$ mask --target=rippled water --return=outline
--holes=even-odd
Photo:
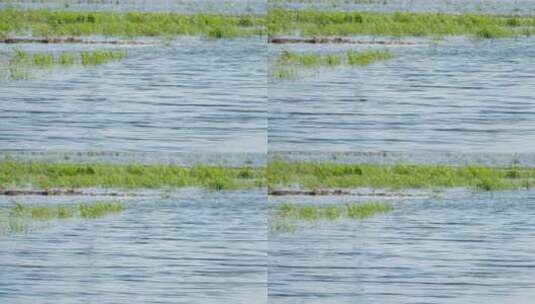
[[[282,7],[298,9],[334,10],[353,11],[366,11],[389,12],[403,11],[422,12],[464,13],[487,13],[509,15],[513,14],[518,15],[531,15],[535,13],[535,2],[528,0],[431,0],[353,0],[318,0],[314,1],[300,0],[270,0],[270,7]]]
[[[124,213],[90,221],[73,220],[23,235],[0,236],[0,297],[3,303],[227,303],[266,303],[266,276],[267,242],[265,214],[265,195],[262,191],[215,193],[184,190],[165,198],[156,196],[152,198],[135,199],[127,203],[127,209]],[[77,202],[77,198],[24,198],[26,202]],[[10,203],[4,198],[0,198],[0,207]]]
[[[37,9],[76,10],[109,11],[135,11],[158,12],[201,13],[220,13],[237,14],[248,13],[261,14],[265,12],[266,8],[266,0],[100,0],[96,1],[90,0],[43,0],[39,1],[31,0],[3,0],[0,4],[0,8]]]
[[[89,69],[77,68],[37,76],[31,80],[9,82],[0,84],[0,98],[2,105],[0,116],[0,139],[3,151],[31,150],[99,150],[149,152],[264,152],[266,148],[266,49],[264,40],[260,38],[217,40],[206,40],[194,38],[182,38],[168,45],[130,46],[127,60]],[[80,50],[90,48],[107,48],[104,46],[66,45],[28,45],[17,46],[31,52],[47,51]],[[0,51],[9,52],[14,47],[3,45]]]
[[[535,51],[531,46],[535,40],[527,38],[474,41],[462,38],[449,38],[443,41],[414,40],[421,44],[387,47],[397,55],[394,60],[378,63],[365,68],[338,68],[321,70],[315,74],[290,81],[271,80],[269,86],[269,149],[290,151],[313,150],[331,151],[364,150],[429,152],[430,151],[518,153],[535,151],[535,114],[532,110],[535,103],[535,82],[531,80],[535,70]],[[271,61],[282,50],[316,53],[345,52],[349,49],[364,50],[373,47],[364,45],[270,45]]]
[[[482,193],[475,194],[454,192],[441,199],[407,200],[396,203],[393,213],[358,222],[352,221],[324,223],[319,226],[301,229],[294,233],[272,234],[269,239],[269,293],[270,303],[472,303],[528,303],[535,295],[535,281],[533,275],[535,264],[535,234],[532,229],[535,212],[535,191],[520,192]],[[295,199],[312,203],[354,200],[354,198]]]

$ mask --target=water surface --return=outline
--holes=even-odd
[[[266,150],[267,123],[266,108],[266,48],[263,38],[208,40],[196,38],[181,38],[168,44],[158,43],[154,45],[128,47],[128,59],[93,68],[75,68],[38,75],[33,79],[0,83],[0,133],[1,151],[52,150],[85,151],[100,150],[123,152],[219,152],[260,153]],[[17,46],[0,45],[5,58],[16,47],[32,52],[55,52],[110,48],[105,45],[39,45],[26,44]]]
[[[533,225],[532,219],[535,215],[535,191],[490,193],[475,193],[455,191],[441,198],[409,199],[394,203],[394,212],[361,221],[343,220],[300,229],[293,233],[271,234],[269,246],[269,303],[438,303],[528,303],[529,295],[535,295],[535,280],[532,275],[535,264],[535,253]],[[296,197],[290,199],[303,203],[339,203],[356,200],[348,197],[309,199]],[[282,199],[271,198],[269,202],[273,204]]]
[[[461,152],[529,153],[535,151],[535,121],[534,102],[535,82],[531,80],[535,70],[535,50],[530,47],[534,42],[534,38],[524,38],[489,40],[473,40],[465,38],[449,38],[438,41],[415,39],[416,45],[391,46],[386,47],[396,54],[396,59],[377,63],[365,68],[340,67],[315,71],[295,80],[269,80],[269,151],[334,151]],[[349,50],[362,50],[385,47],[369,45],[269,45],[271,63],[282,50],[310,53],[338,52],[344,54]],[[357,37],[357,39],[373,39],[373,37]]]
[[[25,234],[14,234],[0,237],[0,302],[5,303],[173,303],[266,303],[266,274],[267,244],[265,211],[265,195],[263,191],[232,192],[203,192],[195,190],[183,190],[163,196],[136,198],[126,201],[126,212],[91,221],[74,220],[61,223]],[[39,204],[46,203],[71,203],[88,199],[73,197],[66,198],[20,197],[20,201]],[[4,208],[10,204],[8,199],[0,197],[0,208]]]

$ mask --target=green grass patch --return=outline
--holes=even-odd
[[[126,58],[127,54],[125,50],[120,50],[116,51],[90,51],[81,53],[81,63],[84,65],[100,65],[105,64],[112,61],[118,61]]]
[[[289,203],[283,203],[278,205],[270,214],[270,229],[274,232],[290,232],[296,230],[300,222],[334,221],[340,219],[352,219],[361,220],[372,217],[376,215],[391,212],[393,208],[392,204],[379,202],[364,202],[362,203],[349,203],[341,205],[309,205]]]
[[[347,56],[347,60],[350,65],[355,66],[366,66],[376,62],[389,60],[395,57],[390,51],[386,50],[380,50],[378,51],[366,51],[364,52],[348,51]]]
[[[10,208],[9,213],[11,217],[25,218],[35,220],[46,221],[62,219],[67,219],[75,217],[88,218],[96,219],[114,213],[119,213],[125,210],[123,203],[116,201],[100,201],[96,202],[65,205],[27,205],[19,203],[16,203]]]
[[[367,66],[376,62],[388,60],[394,58],[394,54],[388,50],[349,51],[344,54],[337,53],[329,54],[305,54],[293,52],[285,50],[279,56],[274,67],[275,72],[270,73],[272,77],[278,79],[285,80],[298,78],[299,74],[297,69],[306,68],[333,67],[340,66],[344,64],[353,67],[362,67]]]
[[[261,168],[252,168],[248,167],[234,168],[206,166],[183,167],[171,165],[138,165],[134,164],[124,165],[92,164],[53,163],[37,162],[27,162],[15,161],[8,158],[0,162],[0,189],[11,189],[30,186],[42,189],[62,188],[77,189],[92,187],[127,189],[144,188],[157,188],[170,187],[174,188],[187,187],[199,187],[214,190],[228,190],[258,188],[265,186],[265,170]]]
[[[127,57],[127,53],[124,49],[101,51],[87,51],[79,53],[74,53],[64,52],[58,55],[51,53],[29,53],[22,50],[16,49],[14,55],[9,59],[8,64],[7,75],[4,75],[7,80],[18,80],[31,78],[31,75],[37,72],[45,71],[57,66],[65,67],[69,67],[77,64],[83,66],[99,66],[114,61],[118,61]]]
[[[35,228],[42,227],[37,224],[45,222],[65,220],[73,218],[92,219],[98,219],[106,216],[123,212],[125,208],[124,204],[119,201],[99,201],[77,204],[55,205],[34,205],[18,203],[14,203],[6,212],[0,212],[0,234],[13,233],[20,233],[27,232]]]
[[[298,31],[304,36],[315,36],[319,35],[336,36],[364,35],[383,36],[473,36],[481,38],[497,38],[524,35],[531,35],[535,29],[535,17],[529,16],[510,16],[512,17],[478,14],[415,13],[403,12],[390,13],[368,12],[348,12],[332,11],[271,9],[267,14],[267,27],[270,35],[291,35]]]
[[[264,18],[250,14],[236,15],[210,14],[192,14],[148,12],[109,12],[33,10],[2,9],[0,13],[0,33],[3,37],[10,35],[26,35],[29,31],[30,35],[47,37],[56,36],[84,36],[95,35],[125,37],[148,36],[158,36],[199,35],[212,38],[222,38],[257,35],[265,35]]]
[[[402,189],[431,188],[443,188],[464,187],[484,191],[512,189],[529,189],[535,185],[535,169],[524,169],[516,167],[499,168],[475,166],[409,165],[397,165],[349,164],[319,163],[290,163],[277,160],[269,162],[267,173],[268,187],[272,190],[298,186],[306,189],[329,188],[381,188]]]

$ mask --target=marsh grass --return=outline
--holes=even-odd
[[[53,163],[35,162],[20,162],[7,158],[0,162],[0,189],[6,189],[31,185],[40,189],[63,188],[76,189],[92,187],[129,189],[142,188],[162,188],[199,187],[214,190],[227,190],[258,188],[265,186],[265,170],[261,168],[251,168],[247,167],[235,168],[208,166],[182,167],[171,165],[138,165],[134,164],[122,165],[90,164]]]
[[[515,167],[499,168],[475,166],[411,165],[401,165],[347,164],[321,163],[289,163],[278,160],[274,160],[269,163],[267,171],[268,186],[271,190],[298,186],[306,189],[327,188],[376,188],[409,189],[424,188],[428,189],[462,187],[485,191],[512,189],[529,189],[535,185],[535,169],[526,169]]]
[[[75,64],[76,60],[76,56],[74,54],[63,52],[59,57],[58,61],[61,65],[68,66]]]
[[[284,35],[299,32],[304,36],[315,36],[319,35],[336,36],[366,35],[377,36],[458,36],[465,35],[483,38],[498,38],[533,34],[535,29],[535,16],[500,16],[477,14],[414,13],[404,12],[389,13],[369,12],[350,12],[330,11],[273,9],[268,12],[267,19],[267,27],[270,35]]]
[[[369,51],[361,52],[351,51],[351,50],[347,52],[347,60],[350,65],[355,66],[366,66],[376,62],[389,60],[395,57],[390,51],[386,50]]]
[[[96,202],[65,205],[27,205],[19,203],[16,203],[10,208],[9,213],[11,217],[18,218],[23,218],[41,221],[48,221],[62,219],[67,219],[75,217],[88,218],[98,218],[115,213],[119,213],[125,210],[124,204],[118,201],[100,201]]]
[[[91,65],[95,66],[105,64],[112,61],[117,61],[126,58],[127,54],[125,50],[120,50],[116,51],[97,51],[81,52],[81,63],[84,65]]]
[[[265,34],[264,23],[264,18],[253,15],[194,14],[142,12],[95,12],[85,11],[81,12],[71,11],[31,10],[2,9],[0,13],[0,34],[4,36],[25,34],[29,32],[34,36],[87,36],[92,35],[132,37],[141,36],[158,36],[199,35],[212,38],[224,38]]]
[[[114,61],[118,61],[127,57],[127,51],[125,50],[89,51],[78,53],[74,53],[64,52],[56,56],[52,53],[36,53],[32,54],[19,49],[15,49],[14,54],[10,59],[8,63],[9,66],[7,70],[8,75],[5,77],[9,80],[22,80],[30,78],[33,73],[49,70],[56,66],[69,67],[78,64],[84,66],[99,66]]]
[[[394,58],[394,54],[388,50],[349,51],[345,54],[336,53],[330,54],[305,54],[293,52],[285,50],[279,55],[274,68],[275,72],[271,74],[273,78],[284,80],[295,79],[299,77],[298,69],[307,69],[323,67],[336,67],[344,64],[353,67],[362,67],[367,66],[376,62],[388,60]]]
[[[270,230],[274,232],[290,232],[294,231],[299,227],[299,223],[304,221],[310,223],[321,221],[333,221],[345,218],[359,220],[370,218],[376,215],[391,212],[393,208],[392,204],[379,202],[365,202],[361,203],[350,203],[339,205],[309,205],[289,203],[283,203],[278,205],[270,214]]]
[[[102,217],[110,214],[119,213],[123,212],[125,210],[124,205],[120,202],[98,202],[90,204],[79,204],[80,217],[85,218],[91,218],[93,219]]]
[[[34,205],[18,203],[14,203],[6,212],[0,212],[0,234],[15,233],[26,233],[36,228],[43,227],[43,223],[66,220],[74,218],[89,219],[98,219],[110,215],[123,212],[125,208],[124,204],[119,201],[99,201],[93,202],[63,205]]]

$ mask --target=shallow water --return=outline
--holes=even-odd
[[[48,228],[21,234],[0,237],[0,299],[6,303],[191,303],[266,303],[266,282],[267,242],[265,212],[265,196],[263,191],[209,193],[192,190],[183,190],[166,197],[138,198],[127,202],[125,213],[91,221],[74,220],[56,224]],[[85,198],[20,198],[25,202],[78,202]],[[10,203],[4,198],[0,198],[0,207]]]
[[[396,58],[390,61],[377,63],[365,68],[327,68],[293,80],[271,80],[269,86],[269,151],[337,151],[468,152],[525,153],[535,151],[535,145],[531,138],[535,138],[535,113],[531,110],[535,103],[535,82],[530,80],[535,72],[535,50],[529,46],[535,42],[534,38],[503,39],[478,41],[462,38],[449,38],[442,41],[415,39],[421,44],[387,47],[396,54]],[[301,45],[270,45],[270,61],[274,60],[279,52],[285,49],[300,52],[320,53],[325,52],[345,52],[349,49],[360,50],[385,47],[358,45]]]
[[[423,0],[330,0],[314,0],[310,1],[306,0],[270,0],[270,7],[282,7],[298,9],[332,10],[349,11],[395,12],[400,11],[423,12],[462,13],[486,13],[502,15],[533,15],[535,12],[535,2],[528,0]]]
[[[146,152],[264,152],[266,148],[266,93],[266,48],[263,38],[216,40],[205,40],[197,38],[181,38],[167,46],[160,44],[152,46],[129,46],[127,59],[94,68],[74,68],[42,75],[35,75],[34,79],[0,83],[0,98],[2,105],[0,116],[0,138],[2,151],[43,150],[58,150],[81,151],[96,150]],[[25,44],[17,47],[33,52],[45,51],[58,52],[66,50],[101,49],[110,46],[64,45],[39,45]],[[6,54],[16,46],[0,46],[0,51]]]
[[[396,203],[392,213],[361,221],[341,221],[303,228],[293,233],[271,234],[269,238],[269,293],[270,303],[498,303],[528,303],[529,296],[535,295],[535,281],[532,274],[535,264],[535,235],[532,229],[532,220],[535,215],[535,191],[519,192],[483,193],[455,192],[438,199],[408,200]],[[311,203],[352,201],[356,199],[339,197],[318,199],[296,198],[292,200]]]
[[[39,1],[29,0],[4,0],[0,2],[0,8],[37,9],[72,10],[111,11],[125,12],[129,11],[160,12],[201,13],[250,14],[261,14],[265,12],[266,8],[266,1],[262,0],[100,0],[96,1],[90,0],[43,0]]]

